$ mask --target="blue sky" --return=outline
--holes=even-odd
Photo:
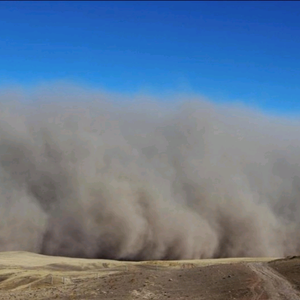
[[[6,87],[14,84],[30,87],[43,83],[64,80],[113,92],[130,93],[142,92],[160,95],[171,93],[196,93],[208,97],[214,101],[241,102],[268,112],[278,114],[300,114],[300,2],[149,2],[39,2],[0,2],[0,87]]]

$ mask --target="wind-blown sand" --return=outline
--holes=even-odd
[[[300,142],[299,138],[300,122],[281,117],[271,117],[245,108],[212,104],[199,98],[177,101],[151,101],[146,96],[131,100],[66,86],[50,86],[31,92],[17,93],[0,90],[0,266],[0,299],[168,299],[299,299],[298,293],[299,281],[298,258],[273,261],[270,257],[282,257],[299,254],[300,250]],[[269,257],[248,259],[244,257]]]
[[[84,259],[46,256],[27,252],[1,252],[0,257],[0,299],[80,299],[84,300],[95,299],[212,299],[242,299],[247,300],[262,299],[300,299],[300,260],[297,256],[284,259],[264,258],[246,258],[212,259],[181,261],[163,261],[123,262],[111,260]]]
[[[300,154],[299,121],[265,116],[260,113],[238,107],[214,105],[199,98],[188,98],[180,103],[150,100],[144,97],[130,101],[95,93],[82,89],[52,86],[33,93],[18,94],[0,91],[0,251],[25,251],[55,256],[125,260],[164,260],[201,259],[233,257],[284,257],[288,255],[298,255],[300,248],[300,177],[299,158]]]

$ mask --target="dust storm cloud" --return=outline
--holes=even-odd
[[[2,91],[0,104],[0,251],[23,250],[52,255],[94,258],[107,258],[131,260],[174,259],[249,256],[280,256],[298,253],[300,249],[300,164],[299,124],[280,118],[271,118],[245,108],[217,106],[200,99],[188,99],[177,105],[152,103],[144,97],[123,105],[112,96],[91,93],[87,91],[75,92],[61,90],[55,93],[46,89],[33,95],[34,101],[25,93],[12,93]]]

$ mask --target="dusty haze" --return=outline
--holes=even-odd
[[[38,89],[33,93],[1,91],[0,115],[0,251],[23,250],[52,255],[133,260],[168,259],[182,259],[243,256],[281,256],[299,253],[300,247],[300,169],[299,165],[300,157],[299,123],[270,117],[239,107],[216,106],[199,98],[188,98],[177,105],[161,105],[142,95],[133,101],[123,98],[125,104],[120,105],[121,96],[111,96],[78,89],[52,88]]]

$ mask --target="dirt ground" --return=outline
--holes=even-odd
[[[83,300],[96,299],[179,299],[190,299],[221,300],[232,299],[255,300],[300,299],[300,258],[295,256],[283,259],[253,258],[220,259],[212,260],[134,262],[121,262],[105,260],[93,260],[52,257],[23,252],[1,252],[0,257],[0,299],[79,299]]]

